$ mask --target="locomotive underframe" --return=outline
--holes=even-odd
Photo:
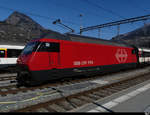
[[[26,69],[19,71],[17,77],[17,82],[18,80],[19,84],[26,85],[38,85],[45,82],[59,79],[67,77],[76,77],[81,75],[86,76],[99,75],[111,72],[115,72],[120,71],[126,69],[133,68],[137,67],[137,63],[129,63],[127,64],[111,65],[100,66],[92,67],[75,68],[59,69],[46,70],[36,71],[29,71]]]

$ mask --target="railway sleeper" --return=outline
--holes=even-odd
[[[146,78],[139,79],[139,82],[143,82],[149,79],[149,78],[146,77]]]
[[[84,102],[83,103],[80,99],[73,97],[75,98],[71,98],[69,99],[71,103],[73,103],[76,107],[81,106],[82,106]]]
[[[53,103],[52,105],[49,105],[50,107],[51,108],[57,112],[65,112],[66,110],[58,105]]]
[[[82,101],[83,105],[87,104],[89,100],[85,99],[82,99],[81,96],[79,97],[75,97],[78,99]]]
[[[101,93],[105,95],[111,95],[113,93],[106,90],[107,89],[103,90],[99,89],[97,92]]]
[[[68,111],[69,110],[74,109],[74,107],[72,107],[72,102],[71,104],[69,100],[69,103],[68,100],[64,100],[56,103],[54,103],[62,107],[66,110]]]
[[[122,87],[126,88],[130,87],[129,84],[130,83],[125,82],[127,83],[118,84],[120,85],[116,84],[115,87]]]
[[[98,92],[93,92],[93,94],[97,95],[101,98],[107,97],[106,96],[106,95],[102,93]]]
[[[130,87],[132,85],[133,86],[142,82],[141,80],[134,80],[136,81],[131,81],[130,83],[130,81],[124,84],[123,85],[123,86],[128,87]]]
[[[45,108],[40,108],[35,111],[37,112],[50,112]]]
[[[57,112],[57,111],[53,109],[48,105],[48,106],[44,108],[46,109],[50,112]]]
[[[94,101],[99,99],[100,97],[96,95],[88,93],[88,94],[85,95],[93,99]]]
[[[86,101],[84,102],[88,103],[95,101],[89,97],[85,96],[87,95],[84,95],[77,97],[81,100]]]
[[[120,86],[118,87],[111,87],[111,89],[113,89],[117,91],[123,90],[127,88],[126,87]]]
[[[107,90],[113,93],[115,93],[119,91],[119,90],[116,89],[112,87],[111,87]]]

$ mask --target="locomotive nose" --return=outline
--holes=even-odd
[[[30,62],[31,55],[20,55],[17,60],[17,64],[25,65],[28,64],[29,60]]]
[[[23,56],[19,56],[17,60],[17,64],[25,64],[25,59],[27,59]]]

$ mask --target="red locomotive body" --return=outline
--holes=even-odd
[[[38,84],[44,82],[48,80],[58,79],[61,77],[69,77],[79,75],[93,75],[102,73],[107,72],[116,71],[127,68],[134,67],[135,67],[138,61],[137,54],[135,50],[136,49],[129,46],[109,43],[103,43],[106,41],[101,41],[100,43],[94,42],[95,43],[90,43],[90,41],[86,42],[82,41],[78,39],[74,39],[73,37],[78,38],[80,37],[72,35],[74,40],[65,40],[49,38],[43,38],[30,41],[25,48],[19,57],[17,62],[19,67],[20,65],[22,69],[22,70],[18,72],[17,80],[21,83],[36,84]],[[90,40],[89,37],[88,40]]]

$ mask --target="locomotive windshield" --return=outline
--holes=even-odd
[[[21,54],[26,54],[24,55],[30,54],[34,51],[39,52],[59,52],[60,50],[60,44],[59,43],[49,42],[32,42],[28,44],[27,44],[25,48],[24,49]]]
[[[38,44],[38,42],[32,42],[28,44],[27,44],[25,48],[24,49],[21,54],[25,54],[26,55],[32,53],[32,52]]]

